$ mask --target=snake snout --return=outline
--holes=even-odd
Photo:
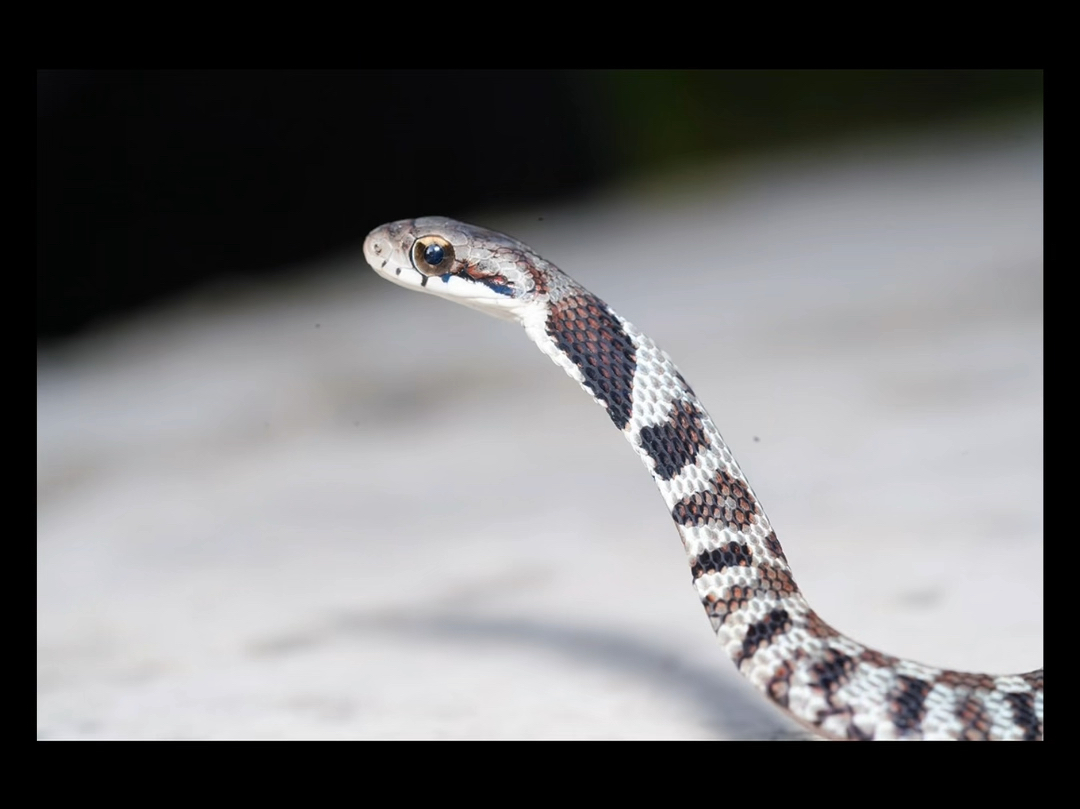
[[[393,252],[391,241],[385,227],[381,226],[371,231],[364,240],[363,251],[365,258],[374,269],[381,270],[391,257]]]

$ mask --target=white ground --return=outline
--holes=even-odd
[[[380,282],[366,267],[358,248],[370,222],[358,223],[357,251],[287,284],[217,288],[40,356],[38,391],[38,731],[40,738],[798,738],[801,732],[746,685],[720,651],[695,596],[677,535],[648,477],[605,415],[511,325]],[[680,365],[728,439],[778,531],[801,586],[826,620],[872,646],[932,664],[995,672],[1025,671],[1042,664],[1042,132],[1031,128],[872,145],[852,143],[615,191],[585,206],[470,219],[514,233],[572,274],[660,342]]]

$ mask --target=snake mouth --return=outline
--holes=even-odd
[[[433,295],[485,313],[500,319],[515,321],[521,321],[520,302],[512,296],[512,290],[501,291],[495,279],[472,279],[463,274],[451,273],[435,276],[427,276],[413,268],[387,265],[383,270],[376,270],[386,278],[401,286]]]

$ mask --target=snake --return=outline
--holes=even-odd
[[[505,234],[439,216],[393,221],[371,230],[363,244],[365,259],[379,275],[408,289],[425,292],[523,326],[528,337],[603,409],[646,466],[668,509],[685,549],[695,590],[721,646],[741,673],[766,699],[817,736],[836,740],[1043,740],[1043,669],[1008,676],[948,670],[889,655],[856,641],[828,624],[811,608],[797,585],[778,538],[732,453],[692,389],[668,355],[649,338],[592,293],[525,244]]]

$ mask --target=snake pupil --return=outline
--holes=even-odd
[[[445,256],[443,248],[437,244],[430,244],[425,248],[424,255],[424,259],[429,266],[438,266],[443,260]]]

